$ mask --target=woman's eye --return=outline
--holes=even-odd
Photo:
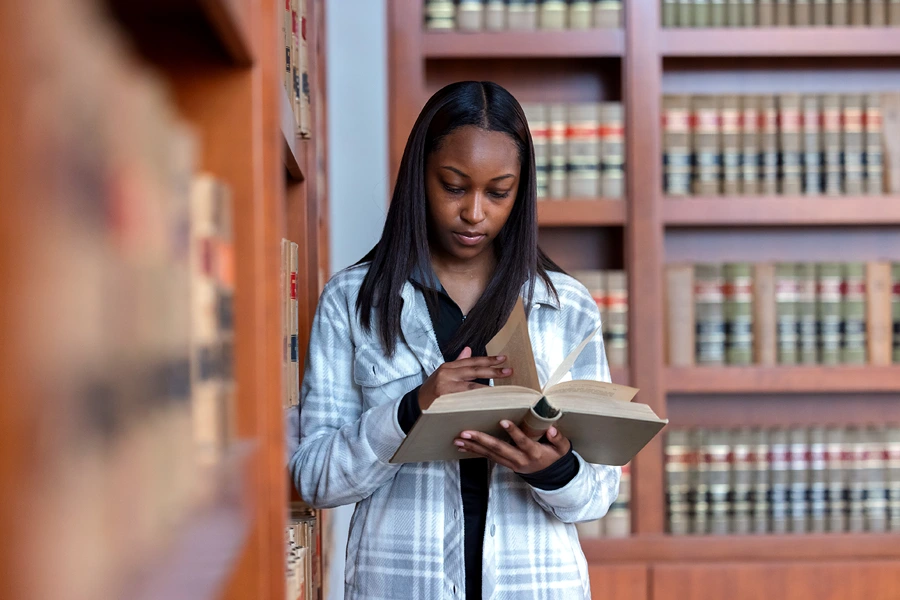
[[[461,194],[465,191],[461,188],[455,187],[445,184],[443,186],[445,190],[449,193],[454,194]]]
[[[495,198],[496,199],[504,199],[508,197],[509,197],[510,191],[505,191],[507,192],[490,192],[491,197]]]

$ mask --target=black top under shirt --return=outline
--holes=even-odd
[[[482,551],[488,502],[489,472],[487,458],[460,459],[460,481],[464,520],[464,539],[466,600],[481,600],[482,574]],[[442,287],[437,290],[439,300],[436,312],[429,307],[433,327],[444,361],[451,362],[457,357],[446,355],[449,343],[465,319],[461,310]],[[531,474],[518,474],[529,484],[542,490],[553,490],[561,488],[570,482],[578,473],[579,465],[571,449],[567,454],[545,469]],[[398,421],[404,433],[409,433],[421,413],[417,387],[404,396],[398,410]],[[475,357],[486,356],[485,347],[471,348]],[[488,380],[478,378],[477,383],[488,385]],[[412,281],[418,288],[425,289],[422,283]]]

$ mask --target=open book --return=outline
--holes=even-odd
[[[544,387],[540,386],[521,297],[505,325],[487,345],[488,356],[505,355],[514,375],[508,378],[494,380],[494,386],[441,396],[422,414],[390,462],[397,463],[455,460],[466,457],[457,450],[453,442],[463,430],[480,431],[508,441],[510,437],[499,424],[502,419],[518,424],[529,437],[537,440],[554,424],[571,442],[574,448],[587,462],[616,466],[623,466],[669,422],[658,417],[648,405],[631,402],[638,390],[630,387],[588,380],[559,382],[569,371],[582,351],[599,330],[594,331],[572,351],[553,373]]]

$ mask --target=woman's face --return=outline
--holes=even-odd
[[[425,177],[432,248],[450,258],[462,261],[471,260],[490,248],[509,217],[518,192],[520,171],[520,161],[518,149],[512,138],[504,133],[484,130],[474,126],[464,126],[447,135],[438,148],[427,160]]]

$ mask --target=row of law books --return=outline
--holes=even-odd
[[[549,30],[576,30],[621,28],[623,19],[622,0],[425,0],[425,28],[430,31],[477,31],[530,30],[542,29]]]
[[[91,3],[60,3],[48,10],[22,5],[36,29],[23,35],[22,55],[42,66],[40,86],[23,89],[23,93],[67,98],[67,109],[60,112],[53,102],[33,101],[22,127],[23,152],[39,158],[5,180],[34,193],[36,219],[19,222],[20,236],[11,241],[27,274],[10,293],[21,308],[12,318],[18,326],[5,339],[31,368],[23,377],[44,402],[32,404],[19,436],[30,440],[28,478],[4,482],[15,494],[19,527],[6,533],[24,565],[47,564],[47,545],[28,541],[53,540],[52,577],[43,568],[10,572],[10,589],[39,591],[40,597],[103,598],[131,596],[137,576],[161,556],[192,513],[217,499],[220,462],[233,440],[234,378],[232,364],[234,274],[230,193],[226,185],[197,171],[199,138],[175,111],[175,103],[164,83],[139,66],[113,25],[102,18]],[[66,52],[60,53],[39,40],[50,29]]]
[[[759,195],[875,195],[900,193],[900,93],[840,94],[791,94],[774,95],[665,95],[662,102],[663,160],[663,185],[665,193],[672,196]]]
[[[624,124],[624,110],[621,102],[602,102],[598,103],[522,103],[534,144],[538,199],[593,198],[624,199],[625,147]]]
[[[872,532],[900,531],[900,426],[895,425],[717,429],[678,429],[668,432],[665,449],[665,460],[668,531],[674,535],[699,535]]]
[[[307,0],[284,0],[283,18],[281,23],[285,54],[284,73],[284,87],[291,102],[291,107],[295,120],[297,132],[302,138],[309,138],[311,134],[311,103],[309,75],[309,54],[307,38]]]
[[[602,332],[607,359],[610,367],[625,367],[628,363],[628,285],[625,270],[578,270],[569,273],[585,286],[595,301],[601,315]]]
[[[630,505],[631,491],[631,463],[622,466],[622,471],[618,496],[611,505],[606,515],[601,519],[576,524],[576,528],[581,539],[592,538],[623,538],[631,536],[631,509]]]
[[[308,510],[304,507],[292,507],[285,534],[286,584],[286,600],[315,600],[319,597],[322,575],[320,571],[321,535],[319,524],[314,512]]]
[[[847,26],[870,27],[900,26],[900,2],[895,0],[785,0],[662,0],[662,27],[700,28],[721,27],[842,27]]]
[[[283,385],[282,402],[284,409],[299,406],[299,348],[298,343],[299,337],[299,311],[298,288],[299,244],[286,239],[282,239],[282,261],[281,265],[282,291],[282,359]]]
[[[666,267],[668,365],[672,366],[715,365],[812,365],[861,364],[884,365],[900,362],[900,263],[875,261],[867,263],[779,263],[673,264]]]

